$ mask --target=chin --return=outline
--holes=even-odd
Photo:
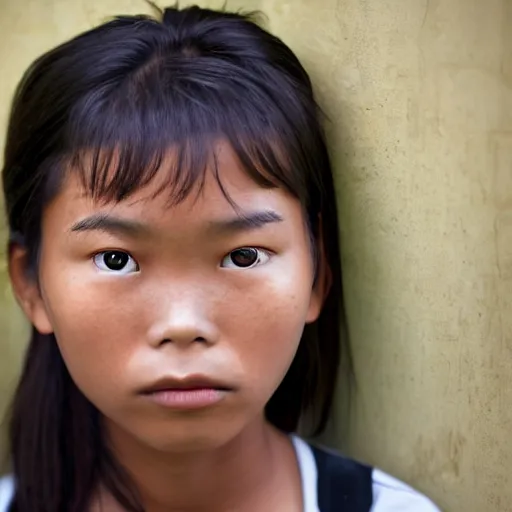
[[[153,449],[161,452],[186,454],[190,453],[211,451],[221,448],[232,441],[240,433],[230,428],[229,430],[223,429],[210,429],[205,426],[205,428],[176,431],[173,428],[163,432],[155,433],[150,436],[139,437],[139,441],[149,446]]]
[[[191,454],[195,452],[204,452],[216,450],[235,442],[254,429],[259,429],[264,422],[264,416],[255,405],[244,406],[237,407],[205,409],[197,411],[185,411],[169,413],[161,410],[156,411],[136,411],[136,413],[111,415],[106,424],[114,443],[128,446],[133,443],[160,453]]]
[[[210,418],[178,418],[168,421],[155,423],[143,426],[139,424],[131,433],[133,437],[137,438],[138,442],[160,452],[177,453],[189,453],[215,450],[228,444],[239,436],[247,426],[244,421],[237,420],[236,416],[229,418],[224,417],[221,421],[214,421]]]
[[[205,435],[183,435],[181,436],[175,436],[172,438],[169,437],[157,440],[153,439],[151,440],[153,449],[157,450],[161,452],[179,454],[192,454],[198,452],[206,452],[213,451],[220,448],[230,441],[227,439],[223,439],[218,437]]]

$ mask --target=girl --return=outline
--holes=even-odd
[[[430,501],[383,473],[308,444],[293,434],[305,419],[320,433],[329,415],[337,371],[342,303],[338,231],[332,173],[309,77],[289,48],[245,16],[192,7],[187,9],[167,8],[160,22],[146,17],[121,17],[77,37],[42,56],[29,69],[16,93],[7,134],[3,182],[10,231],[9,268],[14,293],[33,327],[24,369],[13,403],[10,424],[10,452],[13,473],[0,484],[0,509],[15,512],[180,511],[435,512]]]

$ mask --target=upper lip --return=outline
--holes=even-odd
[[[224,382],[204,375],[195,374],[182,377],[165,376],[160,378],[140,391],[144,394],[153,393],[161,391],[171,390],[206,389],[230,390],[232,387]]]

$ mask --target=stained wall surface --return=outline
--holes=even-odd
[[[267,26],[292,46],[313,76],[321,103],[330,119],[328,130],[337,174],[347,306],[358,383],[349,412],[342,406],[344,393],[342,389],[330,441],[355,456],[378,465],[420,488],[449,512],[512,511],[512,213],[512,2],[508,0],[293,0],[227,0],[228,8],[260,9],[268,16]],[[55,44],[116,14],[148,11],[143,0],[0,0],[0,130],[3,134],[14,85],[32,59]],[[19,370],[27,330],[8,289],[3,246],[0,253],[0,410],[4,411]],[[6,239],[5,224],[0,224],[2,247]],[[199,4],[218,7],[225,2],[212,1]]]

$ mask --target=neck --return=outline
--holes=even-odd
[[[139,443],[128,434],[115,426],[108,429],[114,453],[137,487],[144,510],[148,512],[211,512],[231,510],[243,511],[261,509],[259,503],[268,505],[269,495],[273,499],[279,495],[279,502],[294,502],[296,510],[300,510],[301,493],[300,476],[293,448],[288,438],[260,418],[248,426],[236,437],[223,446],[207,451],[180,454],[158,451]],[[288,489],[286,497],[282,489]]]

